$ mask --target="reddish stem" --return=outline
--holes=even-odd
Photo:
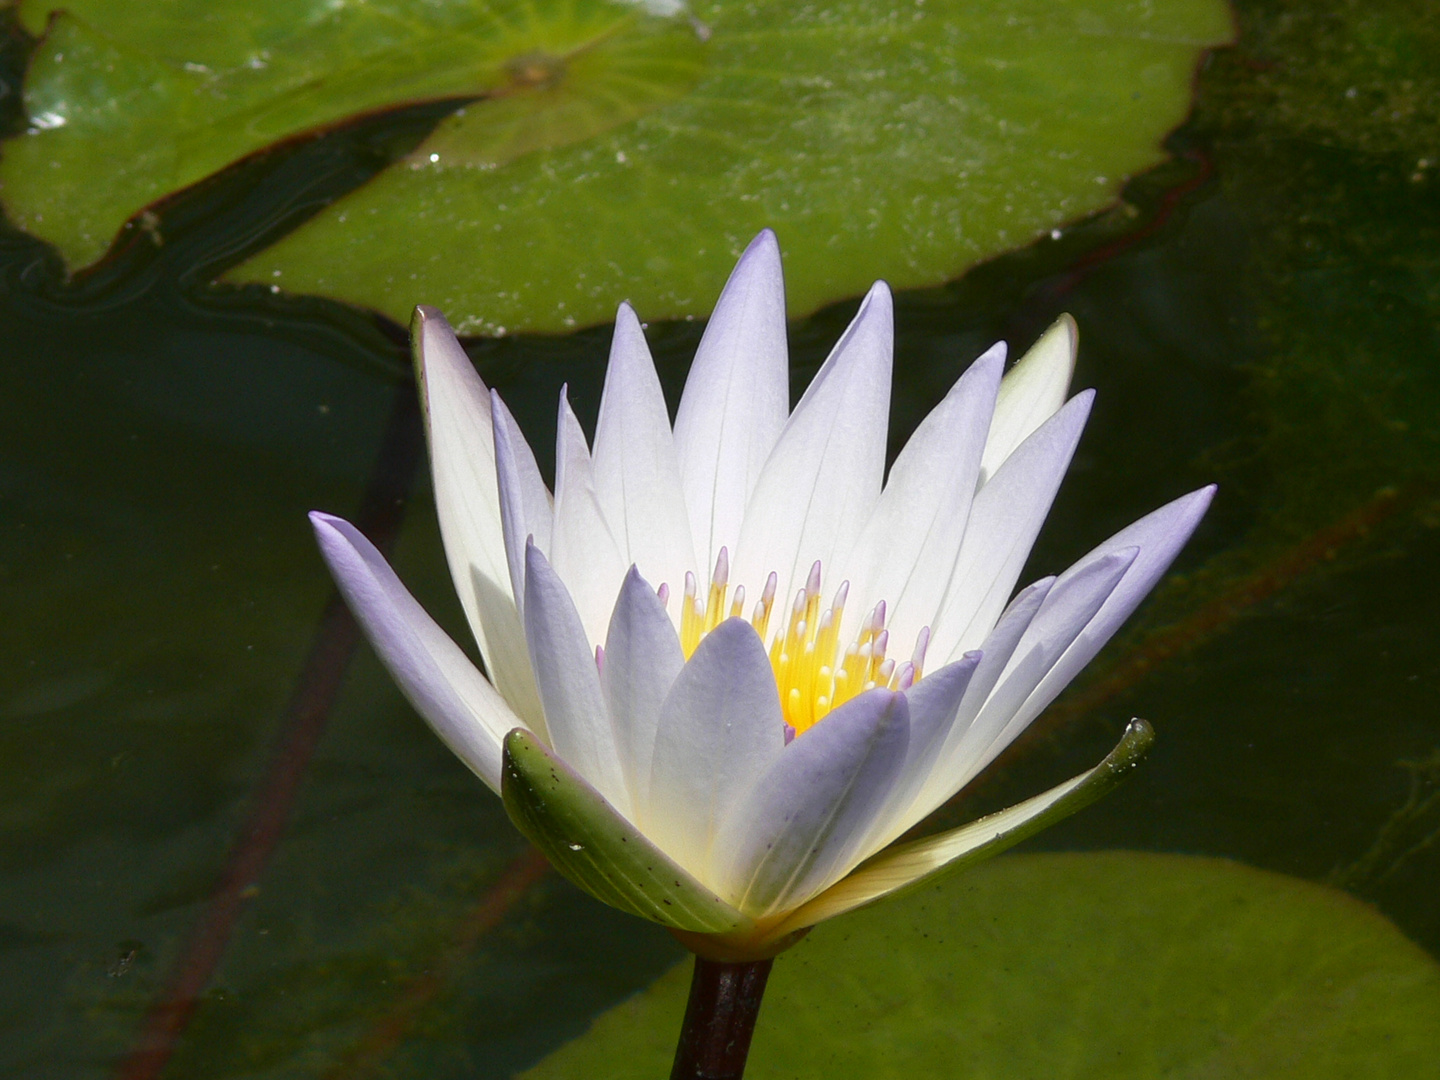
[[[773,959],[745,962],[724,962],[708,960],[697,956],[686,1010],[670,1080],[741,1080],[767,980],[773,963]]]

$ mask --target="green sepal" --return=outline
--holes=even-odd
[[[511,819],[565,877],[601,902],[673,929],[703,933],[727,933],[746,930],[754,921],[722,900],[671,859],[626,821],[599,793],[525,729],[516,728],[505,737],[501,797]]]
[[[944,876],[989,859],[1084,808],[1110,792],[1137,766],[1155,740],[1155,731],[1147,721],[1132,718],[1117,746],[1095,767],[1039,795],[955,829],[885,849],[862,864],[847,877],[797,909],[778,926],[777,932],[794,931],[892,895],[901,895]]]

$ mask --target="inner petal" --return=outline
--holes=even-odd
[[[842,582],[829,606],[822,608],[822,563],[815,561],[805,583],[788,606],[788,614],[776,625],[768,647],[785,723],[794,735],[803,734],[836,708],[867,690],[882,687],[903,692],[920,679],[929,635],[928,626],[920,631],[911,659],[898,663],[888,655],[890,644],[883,599],[868,611],[854,640],[843,644],[840,635],[850,583]],[[680,607],[680,640],[687,660],[706,636],[728,617],[746,617],[744,585],[729,587],[729,552],[722,546],[707,589],[702,593],[696,575],[687,572]],[[764,642],[776,604],[777,573],[772,572],[747,618]]]

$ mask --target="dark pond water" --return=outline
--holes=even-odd
[[[542,1056],[681,957],[665,932],[603,908],[534,864],[498,804],[416,719],[365,647],[346,666],[304,512],[357,513],[393,541],[398,569],[423,602],[462,638],[422,463],[401,330],[338,305],[204,283],[411,144],[432,118],[413,114],[252,164],[166,207],[163,249],[139,237],[89,280],[67,284],[41,245],[11,230],[0,236],[5,361],[0,381],[0,1074],[41,1077],[122,1076],[136,1046],[172,1047],[166,1077],[505,1077]],[[1240,8],[1241,44],[1216,54],[1201,75],[1196,116],[1171,139],[1174,162],[1133,181],[1120,208],[934,290],[899,296],[895,446],[945,390],[960,363],[1000,336],[1023,348],[1062,310],[1081,324],[1080,384],[1099,388],[1099,406],[1026,577],[1056,569],[1144,510],[1212,479],[1221,496],[1173,574],[1128,629],[987,778],[944,814],[955,821],[1036,790],[1095,761],[1131,714],[1151,718],[1161,739],[1147,766],[1110,799],[1030,843],[1040,849],[1132,848],[1219,855],[1346,888],[1375,904],[1425,949],[1440,953],[1440,467],[1440,20],[1409,3],[1248,3]],[[533,433],[549,431],[561,382],[592,420],[608,337],[607,328],[559,339],[475,342],[471,355]],[[819,363],[855,306],[827,309],[791,328],[798,387]],[[668,390],[678,391],[701,327],[677,323],[648,330]],[[188,972],[200,995],[192,1013],[163,1008]],[[24,52],[12,41],[4,79],[13,92]]]

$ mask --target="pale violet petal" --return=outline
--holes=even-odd
[[[814,560],[830,568],[838,557],[849,553],[880,492],[885,460],[893,344],[893,306],[888,286],[878,281],[866,296],[856,316],[811,383],[782,432],[761,473],[744,518],[738,550],[732,553],[733,580],[756,596],[771,571],[778,574],[777,603],[782,611],[805,581]]]
[[[685,663],[678,635],[655,591],[633,566],[625,578],[609,625],[600,672],[601,683],[636,815],[636,824],[643,828],[646,808],[649,804],[650,772],[662,704]]]
[[[902,820],[929,776],[929,766],[957,718],[962,701],[983,654],[976,650],[936,671],[927,674],[906,693],[910,727],[906,761],[872,826],[858,857],[863,858],[887,845],[907,829],[912,822]]]
[[[497,393],[491,391],[491,399],[499,497],[508,568],[517,607],[523,609],[525,550],[527,540],[531,540],[544,552],[549,550],[553,525],[553,500],[541,476],[532,450],[509,411]]]
[[[593,472],[597,498],[626,565],[634,564],[649,581],[668,584],[677,597],[682,592],[685,572],[698,569],[666,403],[638,318],[628,304],[619,305],[594,439]]]
[[[1078,329],[1072,317],[1063,314],[1041,337],[1004,378],[1000,387],[982,461],[981,482],[987,481],[1013,451],[1064,404],[1075,366],[1078,342]]]
[[[922,819],[947,798],[951,790],[949,775],[940,765],[953,760],[955,750],[1007,667],[1016,648],[1057,579],[1049,576],[1026,587],[1012,600],[981,647],[981,660],[969,681],[956,716],[945,736],[926,763],[924,781],[900,823],[902,832]]]
[[[354,526],[331,515],[315,512],[309,515],[320,547],[340,590],[374,648],[409,701],[445,743],[473,771],[496,792],[500,791],[503,737],[512,729],[524,726],[493,687],[405,589],[382,556]]]
[[[650,783],[650,803],[640,823],[649,837],[691,872],[708,881],[711,854],[719,824],[747,799],[752,788],[785,749],[784,723],[770,661],[756,631],[742,618],[727,619],[704,637],[676,679],[662,707],[656,733]]]
[[[891,468],[885,487],[860,539],[834,580],[849,579],[853,596],[866,597],[866,603],[848,605],[840,641],[853,641],[874,602],[886,601],[891,640],[905,650],[911,647],[922,629],[934,623],[957,560],[976,487],[981,453],[1005,357],[1003,342],[979,357],[914,432]]]
[[[1076,568],[1074,572],[1057,580],[1015,648],[1009,664],[962,737],[949,748],[935,767],[947,780],[939,795],[941,801],[958,791],[1005,749],[1033,718],[1033,713],[1023,719],[1018,715],[1021,706],[1097,614],[1139,556],[1139,549],[1133,546],[1111,551]]]
[[[975,497],[951,583],[933,628],[930,647],[936,660],[943,663],[980,646],[1004,608],[1063,479],[1081,435],[1093,398],[1093,391],[1083,391],[1026,439]]]
[[[438,519],[452,580],[492,680],[506,700],[531,723],[540,722],[506,558],[498,494],[489,393],[442,314],[434,308],[417,307],[412,332],[421,400],[426,426]]]
[[[603,643],[618,592],[629,564],[624,559],[596,495],[592,462],[585,436],[562,388],[557,425],[556,474],[553,535],[548,560],[569,591],[592,646]]]
[[[1097,653],[1148,594],[1195,530],[1209,505],[1215,490],[1213,485],[1181,497],[1127,527],[1083,557],[1060,577],[1056,589],[1092,572],[1094,568],[1133,549],[1138,552],[1121,579],[1067,649],[1019,705],[999,738],[1008,745],[1064,688]]]
[[[796,906],[840,878],[858,861],[858,850],[905,762],[908,740],[908,708],[904,695],[878,687],[851,700],[791,742],[721,826],[715,843],[712,878],[720,894],[757,919]]]
[[[702,560],[698,569],[712,569],[722,546],[736,552],[746,506],[789,413],[785,296],[780,254],[774,233],[766,228],[752,241],[735,267],[711,315],[690,370],[675,419],[674,438],[697,556]]]
[[[525,615],[527,640],[553,750],[603,795],[622,815],[631,816],[631,804],[614,732],[602,692],[595,654],[566,586],[534,544],[527,545]]]

